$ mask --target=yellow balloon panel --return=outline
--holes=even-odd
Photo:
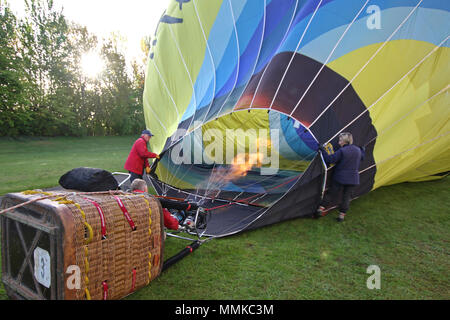
[[[368,109],[378,134],[374,150],[374,156],[377,169],[374,188],[384,185],[427,178],[424,177],[449,170],[448,162],[440,161],[440,158],[449,158],[448,146],[450,142],[449,128],[450,102],[448,95],[448,75],[450,71],[449,58],[449,48],[439,48],[429,43],[411,40],[397,40],[388,43],[373,57],[380,45],[378,44],[356,50],[330,63],[329,67],[346,77],[350,82],[353,78],[352,85]]]

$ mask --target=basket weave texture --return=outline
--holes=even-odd
[[[163,250],[162,231],[162,210],[159,201],[150,195],[128,193],[116,194],[79,194],[70,193],[65,197],[68,203],[60,202],[71,211],[74,224],[74,236],[70,245],[74,250],[76,264],[81,270],[81,289],[76,290],[75,299],[91,299],[95,300],[108,299],[119,299],[148,284],[160,274]],[[117,198],[121,200],[136,228],[134,231],[118,203]],[[103,218],[99,212],[98,207],[102,210]],[[92,230],[91,238],[89,226]]]

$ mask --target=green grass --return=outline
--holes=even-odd
[[[15,140],[4,138],[0,139],[0,163],[1,167],[0,186],[0,195],[9,192],[21,191],[26,189],[52,187],[58,185],[58,180],[61,175],[73,168],[84,166],[101,168],[110,171],[120,171],[124,172],[123,165],[134,141],[137,136],[125,136],[123,137],[97,137],[75,138],[62,137],[52,138],[35,138]]]
[[[196,251],[167,270],[148,286],[138,291],[125,299],[357,299],[450,299],[450,281],[449,238],[450,223],[448,206],[450,202],[449,177],[438,181],[399,184],[380,188],[352,202],[351,208],[345,222],[340,224],[335,222],[336,211],[319,220],[305,219],[296,219],[229,237],[207,242]],[[58,138],[20,142],[0,140],[0,165],[2,172],[0,179],[0,195],[11,191],[56,186],[59,176],[69,169],[79,166],[92,166],[114,171],[124,171],[122,167],[132,143],[136,137],[77,138]],[[369,265],[378,265],[381,270],[381,290],[367,290],[366,282],[369,275],[365,271]],[[166,241],[165,256],[170,257],[186,246],[189,242],[168,237]],[[0,299],[8,299],[1,286]]]

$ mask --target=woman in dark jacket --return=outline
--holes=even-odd
[[[347,211],[348,211],[352,193],[356,186],[360,184],[359,177],[359,169],[360,163],[364,158],[364,149],[357,146],[353,145],[353,138],[351,133],[341,133],[339,136],[339,144],[340,148],[333,154],[329,155],[321,147],[320,150],[327,165],[334,163],[335,167],[330,188],[326,194],[317,211],[317,217],[322,216],[324,211],[330,203],[332,199],[338,197],[341,191],[344,193],[339,203],[339,216],[336,220],[340,222],[343,221]]]

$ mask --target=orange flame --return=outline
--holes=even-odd
[[[262,167],[262,162],[264,157],[262,153],[250,153],[252,154],[245,153],[241,153],[236,156],[233,160],[231,164],[231,168],[228,169],[221,167],[215,169],[210,179],[211,183],[215,184],[224,185],[231,181],[233,181],[246,176],[248,172],[254,167]]]
[[[236,156],[233,161],[230,172],[228,174],[230,180],[234,180],[242,176],[246,176],[248,172],[254,167],[261,167],[263,159],[263,153],[250,153],[252,154],[245,153],[241,153]]]
[[[218,188],[218,185],[226,185],[229,181],[234,181],[242,177],[245,177],[248,173],[253,167],[262,167],[264,156],[263,152],[248,153],[244,152],[236,155],[233,160],[229,169],[223,167],[219,167],[213,170],[212,174],[209,181]],[[270,139],[264,139],[258,138],[256,141],[257,150],[260,151],[263,147],[267,153],[267,149],[271,147],[271,143]]]

